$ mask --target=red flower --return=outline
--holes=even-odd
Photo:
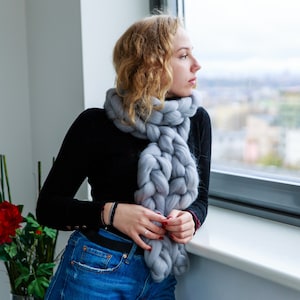
[[[23,221],[23,217],[22,217],[20,212],[18,206],[12,204],[6,201],[5,201],[1,203],[0,204],[0,245],[12,242],[12,237],[14,237],[16,233],[16,229],[21,227],[20,223]]]

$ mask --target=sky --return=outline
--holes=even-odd
[[[185,23],[195,48],[195,54],[203,68],[208,73],[221,72],[243,73],[260,72],[264,73],[273,72],[288,72],[300,74],[300,0],[294,0],[185,0]]]

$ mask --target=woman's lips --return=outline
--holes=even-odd
[[[192,78],[192,79],[188,81],[190,84],[194,86],[195,85],[196,85],[197,78],[196,80],[196,78]]]

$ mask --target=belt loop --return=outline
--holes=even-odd
[[[137,247],[136,243],[133,243],[133,244],[129,253],[125,261],[126,264],[129,264],[130,259],[132,258],[136,251]]]

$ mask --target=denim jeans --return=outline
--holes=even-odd
[[[152,280],[149,270],[144,261],[143,255],[134,254],[136,247],[134,243],[131,251],[127,254],[105,248],[88,240],[81,232],[75,231],[71,236],[60,263],[47,291],[45,300],[57,300],[61,299],[72,300],[86,300],[91,299],[108,300],[120,300],[122,299],[135,300],[149,299],[154,300],[175,300],[174,294],[176,283],[175,277],[171,275],[161,282],[157,283]],[[102,229],[98,233],[111,239],[126,242],[130,241]]]

